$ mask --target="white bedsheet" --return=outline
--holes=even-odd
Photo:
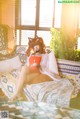
[[[69,107],[69,104],[72,92],[74,88],[70,82],[69,80],[65,79],[61,79],[61,80],[57,82],[58,81],[53,81],[41,83],[37,84],[27,85],[24,89],[26,95],[29,101],[32,101],[45,102],[58,105],[58,106],[62,106]]]

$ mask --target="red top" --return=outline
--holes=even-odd
[[[41,60],[41,56],[32,56],[29,58],[29,62],[30,66],[34,64],[34,63],[38,64],[36,66],[32,66],[31,68],[32,70],[36,70],[38,65],[40,65]]]

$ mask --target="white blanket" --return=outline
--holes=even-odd
[[[53,81],[41,83],[37,84],[27,85],[24,89],[26,95],[29,101],[32,101],[45,102],[58,105],[58,106],[62,106],[69,107],[70,98],[73,90],[74,89],[72,85],[69,80],[65,79],[61,79],[61,80],[57,82],[58,81]]]

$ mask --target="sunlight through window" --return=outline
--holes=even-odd
[[[34,25],[35,23],[36,7],[36,0],[21,0],[21,24],[24,25]]]
[[[22,31],[22,37],[21,44],[23,45],[27,45],[28,43],[28,37],[34,37],[34,31],[32,30],[25,30],[27,31],[23,30]]]
[[[62,8],[62,4],[58,3],[58,0],[56,0],[55,3],[55,13],[54,26],[56,28],[60,28],[61,26],[61,14]]]
[[[19,45],[19,31],[18,29],[16,33],[17,35],[16,40],[17,38],[16,44]]]
[[[49,31],[39,31],[37,32],[38,36],[42,37],[46,46],[49,46],[50,45],[51,35]]]
[[[52,26],[53,16],[53,11],[54,13],[53,9],[54,5],[54,0],[40,0],[40,19],[39,26],[42,27],[51,27]]]
[[[58,0],[18,0],[20,1],[17,10],[18,15],[16,17],[18,21],[17,22],[17,26],[18,26],[16,34],[17,34],[17,44],[22,45],[26,45],[24,44],[28,45],[28,37],[35,37],[33,36],[37,35],[41,37],[43,37],[44,41],[47,47],[48,45],[49,47],[51,38],[50,29],[51,27],[60,28],[61,24],[61,6],[62,8],[61,4],[58,3]],[[21,32],[18,31],[22,30],[21,31]]]

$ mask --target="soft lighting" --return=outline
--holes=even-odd
[[[80,51],[80,37],[78,37],[78,45],[77,49],[79,49]]]

